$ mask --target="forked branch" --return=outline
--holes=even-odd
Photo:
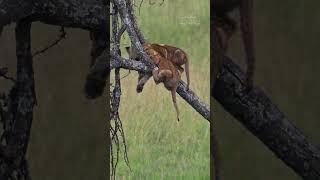
[[[190,89],[186,91],[186,83],[185,83],[181,81],[178,87],[177,92],[181,97],[199,113],[207,120],[210,122],[210,110],[208,106]],[[149,67],[142,62],[129,59],[125,59],[119,56],[115,53],[111,51],[111,59],[110,66],[111,70],[115,68],[120,68],[127,69],[144,72],[147,73],[151,73],[153,69]]]
[[[133,14],[132,5],[130,0],[113,0],[118,9],[122,21],[126,28],[132,43],[140,53],[142,58],[140,62],[125,59],[117,55],[117,52],[111,50],[111,60],[110,65],[111,65],[110,69],[117,68],[122,68],[150,73],[155,66],[150,58],[146,54],[142,49],[142,45],[145,41],[141,32],[137,25],[136,21]],[[191,90],[186,90],[186,83],[181,81],[177,89],[177,93],[208,121],[210,122],[210,110],[208,106]]]

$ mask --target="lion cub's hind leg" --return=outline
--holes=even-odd
[[[176,92],[177,86],[175,86],[171,91],[172,99],[176,112],[177,119],[179,122],[179,111],[176,100]]]

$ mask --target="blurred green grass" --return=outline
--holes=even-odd
[[[210,138],[209,123],[178,96],[177,102],[180,110],[180,123],[176,121],[174,108],[171,99],[171,95],[160,83],[157,87],[151,77],[141,94],[137,94],[135,90],[137,82],[137,72],[131,72],[130,75],[122,80],[122,93],[120,109],[120,116],[123,122],[123,126],[126,134],[129,157],[132,173],[121,158],[117,171],[117,177],[120,179],[209,179],[210,169]],[[209,1],[199,1],[193,0],[189,1],[178,0],[174,1],[165,1],[163,5],[159,6],[160,1],[156,1],[155,5],[149,5],[148,1],[144,2],[141,7],[140,15],[136,8],[136,17],[143,33],[147,41],[172,45],[179,47],[186,51],[190,61],[191,87],[204,102],[209,105],[210,101],[209,96],[210,64],[209,37],[209,13]],[[123,47],[130,45],[128,36],[124,36],[121,43],[123,55],[127,56]],[[122,77],[126,74],[127,70],[122,70]],[[139,0],[135,2],[139,5]],[[183,78],[185,81],[185,74]]]

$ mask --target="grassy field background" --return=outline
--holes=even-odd
[[[122,160],[122,158],[117,170],[117,177],[120,179],[209,179],[210,169],[210,138],[209,123],[200,115],[178,95],[177,100],[180,111],[180,123],[177,122],[170,94],[161,83],[157,87],[151,77],[141,94],[137,94],[135,89],[136,87],[138,74],[132,71],[130,75],[122,80],[122,93],[120,109],[120,114],[126,134],[128,149],[128,155],[132,169],[132,173]],[[210,101],[209,96],[210,65],[209,36],[210,9],[208,0],[203,0],[199,1],[193,0],[187,1],[178,0],[174,1],[165,1],[163,5],[159,6],[160,1],[156,1],[155,5],[149,5],[148,1],[144,2],[141,7],[140,12],[136,8],[136,17],[143,33],[148,41],[153,42],[167,44],[179,47],[186,51],[189,56],[190,64],[191,89],[198,94],[205,103],[209,105]],[[122,39],[121,45],[123,54],[127,54],[123,48],[130,45],[128,35]],[[127,70],[122,70],[122,77],[126,74]],[[184,73],[182,78],[186,80]],[[139,5],[139,0],[135,2]]]

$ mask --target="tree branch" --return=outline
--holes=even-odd
[[[151,59],[146,54],[143,49],[141,44],[145,42],[144,38],[138,27],[134,17],[132,6],[130,0],[114,0],[115,5],[116,5],[123,23],[126,27],[128,33],[132,43],[138,51],[140,55],[142,63],[137,62],[132,60],[128,60],[124,59],[117,55],[117,53],[111,50],[111,64],[110,62],[111,69],[120,67],[123,68],[145,72],[150,73],[155,66]],[[177,93],[185,100],[198,112],[206,119],[210,122],[210,111],[207,105],[203,102],[200,99],[194,92],[189,89],[187,92],[186,88],[186,84],[183,82],[181,80],[177,89]]]
[[[213,95],[223,107],[244,125],[281,159],[298,174],[305,179],[320,179],[320,151],[306,139],[306,137],[293,125],[288,120],[285,116],[258,87],[249,92],[243,92],[244,84],[240,82],[245,79],[244,75],[237,66],[225,57],[224,64],[220,77],[217,79]],[[107,1],[103,1],[81,0],[83,1],[71,0],[67,1],[61,0],[54,1],[44,0],[23,1],[15,0],[2,0],[0,3],[0,31],[6,25],[28,17],[35,21],[40,21],[48,24],[92,30],[100,30],[105,25],[108,9]],[[27,24],[17,26],[17,54],[18,64],[17,81],[9,96],[10,101],[9,106],[9,113],[4,117],[10,117],[10,121],[6,121],[5,125],[10,136],[6,139],[9,144],[14,149],[9,151],[18,154],[20,158],[17,165],[22,165],[27,163],[24,159],[27,146],[26,142],[29,136],[29,132],[32,119],[33,109],[35,101],[32,61],[30,50],[30,26]],[[109,70],[115,68],[123,68],[146,72],[151,72],[153,65],[150,60],[143,51],[141,44],[144,40],[141,33],[137,32],[137,26],[132,13],[131,9],[130,1],[126,0],[113,0],[118,7],[118,9],[122,20],[126,27],[132,42],[142,55],[142,59],[144,63],[131,60],[124,59],[111,53],[111,64],[101,61],[100,66],[97,65],[91,69],[106,67]],[[209,121],[209,109],[191,90],[185,91],[185,85],[182,81],[179,85],[177,92],[182,97]],[[9,172],[0,168],[0,179],[7,176]],[[2,153],[0,156],[0,163],[5,164],[8,158],[4,157]],[[4,152],[8,152],[1,146],[0,152]],[[13,128],[9,122],[15,122]],[[17,168],[8,165],[3,167]],[[104,59],[109,54],[104,53]],[[103,56],[99,57],[102,61]],[[129,8],[126,8],[126,2]]]
[[[35,7],[30,1],[10,0],[1,0],[0,3],[0,28],[11,23],[17,22],[19,20],[29,16],[34,12],[34,7]]]
[[[190,89],[186,91],[186,85],[187,84],[182,81],[181,80],[177,89],[177,93],[189,104],[199,113],[207,120],[210,122],[210,110],[208,106]],[[152,72],[152,68],[151,68],[147,66],[142,62],[129,59],[125,59],[117,55],[116,54],[115,52],[111,51],[111,59],[110,66],[111,70],[115,68],[121,68],[139,71],[141,72],[150,73]]]
[[[17,79],[13,87],[10,92],[8,99],[6,99],[8,109],[4,112],[2,112],[2,117],[4,131],[1,138],[1,143],[0,150],[1,154],[0,159],[0,179],[21,179],[30,180],[27,164],[26,157],[25,157],[28,145],[33,115],[33,108],[36,101],[33,72],[30,36],[31,22],[27,19],[18,22],[16,28],[16,44],[17,66]]]
[[[0,3],[0,27],[16,22],[21,19],[28,17],[32,17],[32,21],[40,21],[47,24],[62,26],[67,27],[80,28],[90,30],[100,30],[107,23],[108,11],[109,5],[107,1],[81,0],[82,1],[74,0],[57,0],[53,1],[47,0],[19,1],[21,0],[2,0]]]
[[[263,91],[256,87],[249,92],[244,91],[245,87],[242,82],[245,82],[245,76],[238,66],[233,63],[229,58],[224,57],[223,62],[224,62],[220,77],[216,80],[213,95],[222,106],[258,138],[279,158],[299,175],[307,180],[316,180],[320,179],[320,151],[314,145],[309,142],[302,132],[289,122],[288,118],[279,110],[263,92]]]
[[[143,50],[143,49],[142,45],[145,41],[142,35],[142,34],[137,26],[135,19],[132,13],[133,13],[132,6],[130,0],[114,0],[115,5],[116,5],[123,23],[126,27],[129,36],[132,44],[137,50],[139,54],[142,58],[141,60],[148,66],[154,68],[155,66],[151,59],[149,57]]]

